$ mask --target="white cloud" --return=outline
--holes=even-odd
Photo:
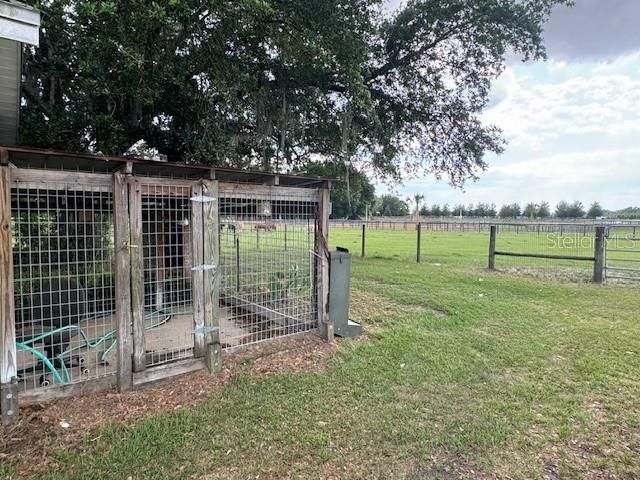
[[[640,159],[640,148],[630,149],[574,152],[566,154],[557,154],[539,158],[497,166],[491,170],[493,174],[516,180],[520,178],[526,179],[530,182],[538,181],[551,182],[566,186],[573,185],[585,186],[590,183],[600,183],[625,178],[630,172],[638,174]]]
[[[557,82],[544,83],[537,79],[521,79],[516,76],[512,69],[508,69],[498,82],[498,88],[507,92],[503,100],[485,113],[484,118],[487,122],[501,126],[512,146],[522,146],[540,150],[542,142],[569,134],[595,134],[615,136],[632,133],[640,133],[640,114],[636,106],[640,104],[640,79],[612,72],[594,71]],[[548,76],[553,77],[558,68],[548,68]]]
[[[492,93],[492,106],[483,117],[484,121],[500,126],[509,142],[503,156],[488,158],[489,170],[481,175],[478,182],[467,184],[465,193],[451,188],[444,182],[427,179],[410,182],[398,192],[404,196],[419,192],[425,194],[429,203],[472,203],[492,201],[498,204],[547,200],[553,204],[561,200],[579,200],[586,204],[598,199],[606,208],[615,209],[640,204],[640,109],[640,75],[640,52],[612,62],[532,64],[509,67],[494,86]]]

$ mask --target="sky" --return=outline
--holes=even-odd
[[[486,157],[489,167],[476,182],[468,182],[463,190],[452,188],[445,180],[437,181],[430,177],[410,180],[392,190],[403,198],[418,193],[425,195],[428,204],[494,202],[498,204],[548,201],[553,205],[562,200],[580,200],[586,205],[598,200],[605,208],[613,210],[640,205],[640,28],[636,27],[640,14],[640,0],[575,0],[574,8],[556,7],[545,29],[548,60],[523,64],[514,58],[493,86],[489,107],[482,116],[485,123],[499,125],[508,143],[502,156],[490,155]],[[386,193],[390,188],[377,184],[377,193]],[[390,9],[399,4],[398,0],[389,2]]]

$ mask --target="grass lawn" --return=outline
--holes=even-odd
[[[319,373],[285,374],[261,378],[239,373],[224,390],[197,408],[159,415],[132,426],[107,426],[87,439],[77,450],[57,452],[59,468],[44,478],[128,479],[201,478],[213,479],[362,478],[455,479],[460,478],[635,478],[640,470],[640,337],[638,326],[640,299],[637,287],[611,287],[484,271],[487,235],[451,236],[436,249],[434,240],[421,265],[386,255],[384,245],[372,244],[372,258],[354,259],[352,317],[362,322],[368,335],[365,340],[343,341],[326,371]],[[399,241],[386,241],[386,252],[411,250]],[[332,243],[346,244],[350,239],[336,234]],[[0,477],[10,475],[12,467],[5,461]]]

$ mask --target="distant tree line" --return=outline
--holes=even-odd
[[[613,212],[606,212],[601,206],[599,202],[593,202],[587,210],[580,201],[569,202],[565,201],[560,201],[552,211],[549,202],[528,203],[523,207],[518,203],[505,204],[498,209],[495,203],[483,203],[451,206],[447,204],[420,205],[424,199],[424,195],[415,195],[405,201],[395,195],[384,195],[376,198],[373,209],[369,211],[374,215],[387,216],[404,216],[418,212],[421,217],[460,217],[499,218],[504,219],[517,218],[544,219],[553,217],[561,219],[574,219],[585,218],[594,219],[610,215]],[[612,215],[622,218],[640,218],[640,208],[628,208]]]
[[[407,216],[411,214],[426,217],[468,217],[512,219],[516,218],[543,219],[554,217],[560,219],[569,219],[611,217],[627,219],[640,219],[640,207],[631,207],[615,212],[605,211],[599,202],[594,202],[587,208],[579,201],[561,201],[552,209],[549,202],[543,201],[537,203],[529,202],[522,207],[519,203],[504,204],[498,209],[495,203],[481,203],[465,205],[434,204],[428,205],[425,201],[425,195],[419,193],[404,199],[392,194],[375,196],[375,187],[365,173],[352,166],[339,162],[314,162],[296,172],[310,175],[325,176],[338,180],[333,183],[331,197],[333,218],[361,219],[367,216]]]

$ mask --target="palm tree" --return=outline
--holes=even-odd
[[[415,204],[415,209],[414,214],[417,218],[418,217],[420,213],[420,206],[423,201],[425,198],[425,196],[421,194],[415,194],[412,199],[414,204]]]

